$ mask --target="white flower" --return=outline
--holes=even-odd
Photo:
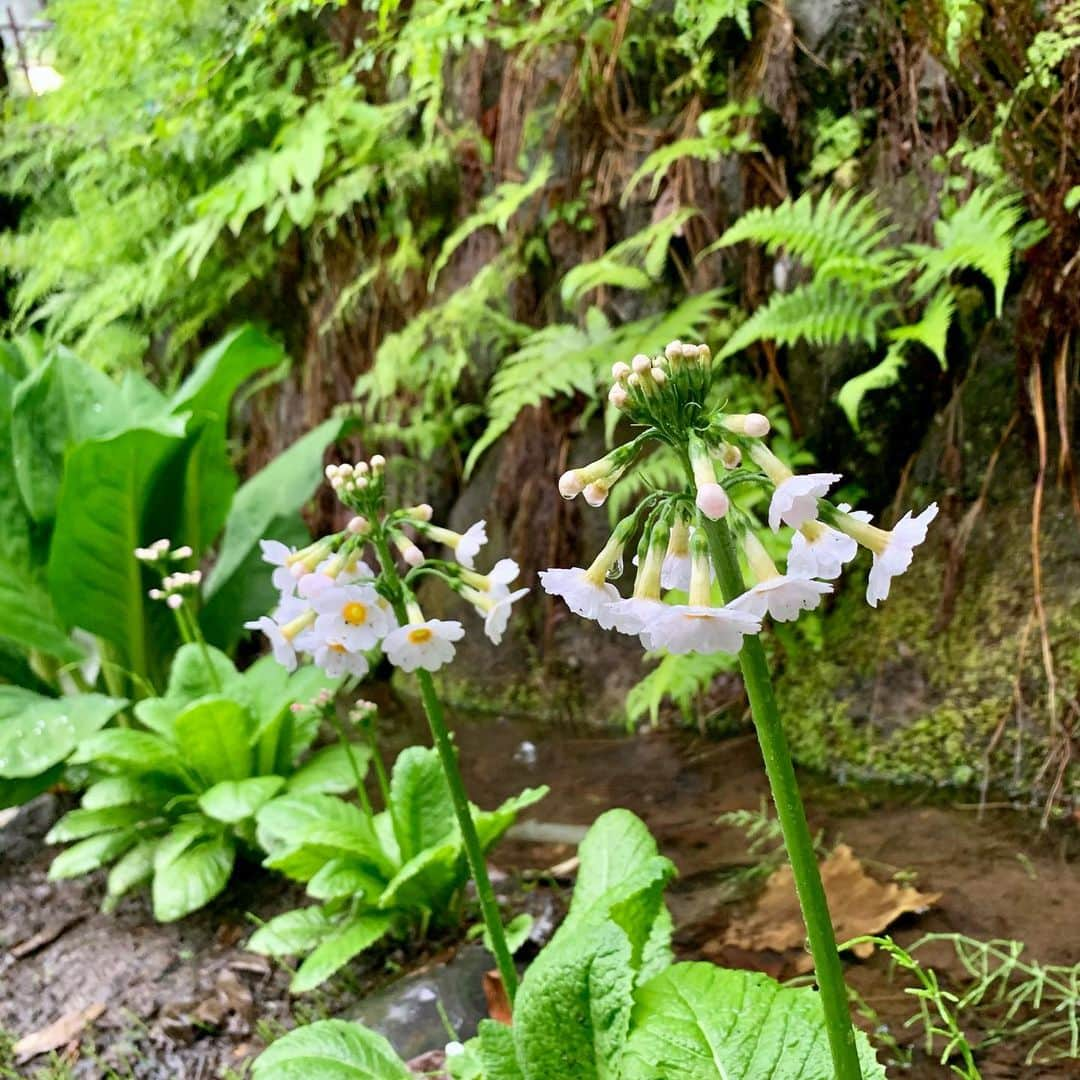
[[[662,605],[664,610],[657,613],[653,621],[642,634],[643,644],[650,649],[666,648],[669,653],[682,654],[694,652],[706,654],[720,652],[735,654],[741,650],[743,635],[760,633],[761,627],[760,617],[750,612],[729,606],[721,607],[694,605]]]
[[[258,619],[244,623],[245,628],[263,631],[270,641],[274,657],[287,671],[294,671],[297,665],[297,656],[295,639],[310,625],[314,618],[314,612],[307,608],[298,615],[282,623],[269,616],[263,616]]]
[[[914,548],[925,541],[928,527],[938,514],[937,503],[932,503],[918,517],[912,518],[910,510],[890,531],[884,533],[886,538],[882,544],[873,548],[873,564],[869,575],[866,597],[870,606],[876,607],[878,602],[888,598],[892,578],[906,572],[912,561]]]
[[[699,483],[697,487],[696,504],[700,511],[711,520],[718,520],[724,517],[730,507],[730,500],[722,486],[716,482],[711,481],[704,483]]]
[[[821,597],[834,591],[832,584],[795,575],[785,574],[766,578],[756,584],[741,596],[732,601],[731,606],[737,610],[747,611],[760,618],[767,613],[775,622],[785,622],[795,620],[801,611],[815,609],[820,603]]]
[[[500,645],[510,616],[513,603],[528,593],[528,588],[523,588],[516,591],[495,595],[490,598],[490,606],[486,613],[484,628],[486,635],[493,644]]]
[[[321,668],[330,678],[338,678],[348,674],[361,678],[368,673],[370,666],[363,652],[351,652],[342,645],[336,642],[325,641],[319,644],[314,650],[313,656],[315,664]]]
[[[844,565],[854,559],[859,546],[853,538],[819,521],[808,522],[794,533],[788,555],[787,566],[788,573],[797,576],[814,577],[826,580],[833,580],[840,576]],[[851,512],[848,504],[839,504],[838,509],[861,522],[869,522],[872,516],[864,511]]]
[[[608,615],[615,630],[628,635],[642,635],[643,644],[650,648],[646,643],[647,631],[654,621],[661,616],[666,606],[658,599],[639,597],[621,600],[611,605]]]
[[[581,567],[547,569],[539,574],[540,583],[547,593],[564,599],[571,611],[580,616],[595,620],[605,629],[611,629],[613,625],[610,609],[614,603],[620,601],[620,595],[616,587],[605,580],[597,580]]]
[[[317,615],[313,633],[322,640],[337,642],[351,651],[361,651],[372,648],[388,631],[391,625],[386,616],[386,610],[379,595],[373,587],[359,584],[335,585],[317,591],[310,601]]]
[[[453,550],[457,561],[470,569],[474,568],[475,557],[487,542],[486,523],[482,520],[472,524],[460,538]]]
[[[292,592],[296,584],[296,580],[292,570],[286,561],[296,550],[278,541],[264,539],[259,541],[263,560],[275,567],[272,577],[272,581],[275,588],[284,595]]]
[[[444,1052],[446,1058],[464,1055],[465,1051],[464,1045],[459,1041],[453,1041],[446,1044]]]
[[[516,580],[520,573],[520,568],[513,559],[505,558],[499,560],[486,576],[491,591],[505,591]]]
[[[777,532],[782,522],[796,529],[806,523],[817,519],[818,513],[817,500],[826,495],[830,487],[842,478],[839,474],[806,474],[789,476],[776,486],[769,508],[769,523],[773,532]]]
[[[465,632],[460,622],[432,619],[419,622],[412,622],[391,632],[383,641],[383,648],[391,663],[407,672],[421,668],[434,672],[453,659],[455,652],[453,643],[461,639]]]

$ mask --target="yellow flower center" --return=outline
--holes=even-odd
[[[348,651],[344,646],[338,643],[330,643],[329,646],[330,651],[339,654],[344,654]]]
[[[411,644],[419,645],[429,642],[434,636],[434,632],[429,628],[425,626],[421,626],[413,629],[408,633],[408,639]]]
[[[358,601],[350,601],[345,604],[342,609],[342,616],[344,621],[351,626],[361,626],[367,621],[367,606]]]

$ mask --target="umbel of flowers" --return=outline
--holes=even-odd
[[[291,672],[305,655],[332,677],[363,677],[379,653],[404,672],[415,673],[435,744],[450,789],[483,916],[502,979],[512,1001],[516,986],[516,976],[453,747],[431,675],[455,657],[455,645],[467,632],[462,622],[426,617],[415,594],[415,583],[424,575],[438,578],[470,604],[482,621],[482,630],[494,645],[501,643],[514,603],[528,591],[512,587],[520,571],[512,559],[499,560],[487,574],[475,569],[476,558],[486,541],[485,523],[479,521],[461,534],[432,523],[432,509],[427,504],[401,508],[388,505],[385,481],[385,459],[377,454],[368,461],[328,466],[325,474],[339,500],[352,514],[346,528],[298,550],[268,539],[262,542],[263,557],[274,567],[272,580],[280,595],[273,612],[245,625],[266,634],[277,660]],[[427,558],[416,542],[421,538],[450,549],[453,559]]]
[[[645,648],[680,653],[737,652],[805,920],[838,1080],[858,1080],[860,1074],[839,957],[814,852],[759,633],[766,619],[785,623],[818,606],[861,547],[872,555],[866,597],[872,608],[889,596],[892,579],[906,571],[938,510],[933,503],[914,518],[909,511],[891,530],[872,525],[870,515],[827,498],[842,477],[834,473],[795,474],[766,444],[771,424],[762,413],[729,413],[717,399],[719,373],[707,346],[672,341],[658,357],[641,356],[614,365],[608,399],[640,433],[598,460],[562,474],[557,486],[567,500],[581,494],[591,506],[599,506],[648,443],[667,444],[681,460],[686,482],[675,490],[650,492],[617,526],[590,566],[546,569],[539,577],[546,592],[561,597],[573,611],[607,629],[638,637]],[[759,538],[765,528],[737,497],[753,487],[767,496],[767,527],[776,535],[786,526],[791,530],[784,568],[779,568]],[[622,595],[616,585],[635,539],[635,576],[630,596]]]

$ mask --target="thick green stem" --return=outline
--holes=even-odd
[[[740,654],[740,662],[749,701],[802,912],[821,997],[836,1080],[860,1080],[861,1076],[842,969],[826,898],[783,727],[775,701],[767,659],[759,636],[747,636]],[[723,597],[729,601],[744,592],[745,586],[734,542],[726,521],[704,522]]]
[[[513,1004],[517,989],[517,974],[507,942],[501,916],[489,876],[457,760],[457,755],[431,675],[425,669],[418,669],[416,674],[427,719],[449,789],[488,936],[508,1000]],[[404,626],[408,621],[404,587],[398,574],[388,542],[382,532],[376,531],[371,537],[386,581],[392,591],[391,602],[399,623]]]

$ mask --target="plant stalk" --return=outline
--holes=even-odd
[[[450,792],[481,910],[500,976],[510,1004],[514,1002],[518,983],[516,970],[506,939],[501,916],[472,816],[452,737],[446,725],[443,710],[430,673],[419,668],[415,674],[420,687],[423,706]],[[381,531],[376,531],[370,536],[381,567],[392,592],[390,599],[399,624],[406,625],[408,618],[405,601],[405,588],[399,576],[387,539]]]
[[[840,959],[822,881],[781,718],[775,700],[767,658],[758,635],[747,636],[739,656],[743,677],[804,920],[820,993],[836,1080],[862,1080]],[[703,521],[724,600],[728,602],[744,592],[745,585],[731,531],[726,521]]]

